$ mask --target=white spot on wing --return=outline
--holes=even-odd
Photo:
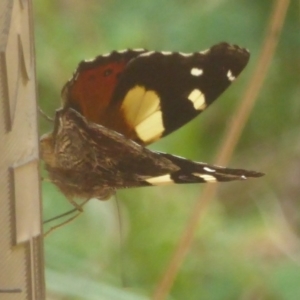
[[[237,78],[232,74],[231,70],[228,70],[227,75],[227,79],[228,77],[229,81],[233,81]]]
[[[154,53],[156,52],[154,51],[151,51],[144,53],[139,56],[149,56],[153,54]]]
[[[171,55],[173,53],[169,51],[162,51],[161,53],[164,55]]]
[[[188,96],[188,100],[190,100],[193,104],[194,108],[197,110],[204,110],[206,107],[205,98],[203,93],[198,89],[194,89]]]
[[[179,52],[180,55],[184,57],[188,57],[193,56],[194,53],[189,53]]]
[[[203,168],[203,169],[208,172],[216,172],[216,170],[206,167]]]
[[[209,53],[210,52],[210,48],[199,52],[201,54],[205,55]]]
[[[145,181],[146,181],[151,184],[154,185],[166,185],[172,183],[174,183],[169,174],[167,174],[165,175],[159,176],[146,179]]]
[[[89,59],[85,59],[84,62],[91,62],[95,61],[96,57]],[[105,54],[108,56],[110,53]],[[104,56],[103,54],[102,56]]]
[[[145,51],[145,49],[141,48],[136,48],[132,50],[138,52]]]
[[[203,74],[203,70],[198,68],[192,68],[190,73],[192,74],[190,75],[197,76],[201,76]]]
[[[193,173],[193,175],[194,175],[201,178],[207,182],[216,182],[217,180],[214,176],[210,175],[204,174]]]

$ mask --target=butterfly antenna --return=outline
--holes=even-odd
[[[39,107],[38,110],[39,110],[39,114],[48,121],[52,123],[54,122],[54,119],[50,117]]]
[[[117,193],[115,196],[116,209],[118,221],[119,237],[119,241],[120,261],[120,274],[122,286],[123,288],[128,287],[128,285],[125,274],[125,260],[123,248],[124,242],[123,228],[122,224],[121,209],[118,198]]]

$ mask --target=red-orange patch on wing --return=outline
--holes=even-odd
[[[102,121],[105,119],[106,110],[109,104],[118,81],[119,76],[124,69],[127,62],[121,61],[123,62],[116,62],[91,68],[78,73],[76,78],[70,84],[67,91],[68,103],[71,106],[75,106],[89,121],[101,124],[106,123]]]

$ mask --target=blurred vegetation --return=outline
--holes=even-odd
[[[299,213],[300,183],[300,142],[299,138],[300,118],[300,66],[299,1],[292,1],[290,6],[285,24],[273,62],[256,105],[229,166],[258,170],[268,174],[263,178],[241,182],[220,184],[217,196],[211,204],[200,224],[194,242],[177,278],[170,295],[170,299],[298,299],[300,292],[300,217]],[[227,125],[251,77],[262,45],[274,1],[216,0],[163,0],[159,1],[113,0],[40,0],[34,2],[37,75],[40,107],[51,116],[60,105],[60,90],[75,69],[79,61],[116,49],[142,47],[155,50],[192,51],[203,50],[220,41],[225,41],[247,47],[251,52],[251,61],[241,77],[219,100],[200,117],[169,137],[156,143],[151,148],[187,157],[191,159],[213,163]],[[75,221],[51,234],[45,241],[48,299],[149,299],[159,281],[203,187],[199,185],[181,185],[169,187],[146,188],[121,191],[117,194],[122,216],[123,242],[121,246],[117,211],[115,200],[104,202],[92,200],[87,204],[84,213]],[[43,186],[43,197],[45,219],[69,210],[71,206],[52,184],[45,182]],[[51,130],[51,125],[41,118],[41,134]]]

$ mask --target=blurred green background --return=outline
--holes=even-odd
[[[290,6],[275,56],[257,103],[229,165],[266,172],[266,176],[256,180],[220,184],[217,195],[202,219],[192,246],[170,293],[171,299],[300,299],[300,217],[299,213],[300,183],[300,50],[299,1],[292,1]],[[147,48],[152,50],[193,51],[203,50],[222,40],[248,48],[251,53],[250,63],[238,81],[210,108],[200,117],[149,148],[183,156],[195,160],[213,163],[225,130],[252,76],[264,39],[274,1],[218,0],[152,0],[146,1],[126,0],[35,0],[34,5],[34,14],[39,105],[48,115],[53,116],[55,111],[60,105],[60,90],[75,69],[79,61],[113,50],[128,48]],[[203,185],[181,185],[177,186],[135,189],[118,192],[117,197],[121,209],[123,241],[121,246],[117,208],[115,200],[103,202],[92,200],[86,205],[84,213],[72,223],[56,231],[45,239],[47,300],[84,299],[147,299],[151,296],[190,217],[196,202],[203,190]],[[73,208],[51,183],[44,182],[43,189],[44,219],[48,218]],[[51,130],[51,125],[41,118],[41,134]]]

